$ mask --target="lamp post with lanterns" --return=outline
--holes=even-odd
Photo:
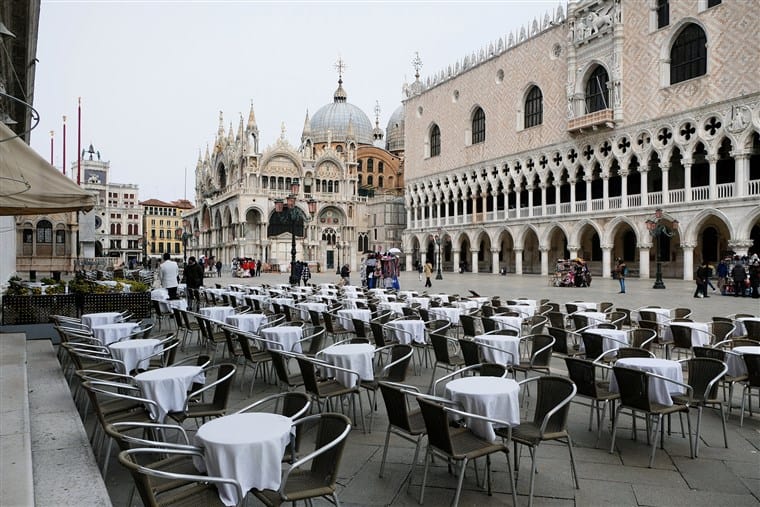
[[[661,243],[661,237],[664,236],[670,238],[674,235],[679,223],[678,220],[671,219],[665,216],[663,210],[658,208],[655,212],[654,218],[647,219],[646,224],[648,231],[655,241],[656,255],[656,278],[653,289],[665,289],[666,287],[663,281],[662,276]]]
[[[441,280],[443,279],[441,267],[441,245],[442,237],[441,235],[442,231],[439,227],[437,233],[434,237],[437,249],[437,267],[436,280]]]
[[[317,203],[313,198],[307,199],[308,210],[311,217],[305,217],[296,205],[296,201],[298,196],[300,185],[298,179],[294,179],[291,184],[291,192],[285,201],[282,199],[275,199],[275,212],[279,215],[281,223],[289,225],[291,234],[291,258],[289,282],[293,285],[298,283],[295,270],[296,262],[296,238],[299,223],[304,229],[306,221],[315,214]]]
[[[341,239],[340,234],[336,234],[336,274],[340,275],[341,271],[340,255],[341,245]]]
[[[184,228],[179,228],[175,230],[175,239],[182,241],[183,251],[183,261],[185,266],[187,263],[187,247],[188,243],[193,236],[194,235],[190,233],[186,230],[189,224],[189,220],[183,219],[182,224]],[[196,237],[199,235],[199,231],[196,231],[197,234]]]

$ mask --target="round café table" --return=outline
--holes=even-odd
[[[92,328],[92,326],[119,323],[122,319],[122,314],[118,312],[99,312],[95,313],[83,314],[81,318],[82,324],[88,328]]]
[[[244,492],[254,489],[278,490],[281,482],[281,462],[293,434],[291,419],[281,415],[269,413],[239,413],[212,420],[202,425],[198,430],[194,438],[194,444],[204,449],[204,461],[195,461],[196,467],[212,476],[236,479]],[[230,485],[220,485],[218,488],[220,500],[226,505],[237,505],[242,499],[238,498],[236,488]]]
[[[200,366],[171,366],[147,371],[139,374],[134,377],[137,384],[141,389],[144,397],[153,401],[158,405],[158,414],[153,406],[150,407],[152,417],[158,422],[163,422],[168,412],[184,411],[189,389],[194,382],[203,383],[205,379]]]
[[[152,338],[144,339],[126,340],[110,344],[109,348],[113,357],[123,362],[125,366],[126,371],[120,373],[129,374],[132,370],[140,369],[144,370],[148,368],[150,356],[162,350],[162,347],[157,348],[161,340]]]
[[[119,323],[99,325],[93,326],[91,329],[94,337],[99,340],[102,344],[107,346],[111,344],[125,339],[132,333],[134,329],[138,327],[138,323],[132,322],[125,323]]]
[[[616,365],[658,374],[678,382],[683,383],[683,376],[681,363],[671,360],[656,358],[624,358],[617,361]],[[666,406],[674,405],[670,394],[683,394],[684,388],[678,385],[659,378],[650,378],[649,389],[649,395],[650,401]],[[616,379],[613,374],[610,378],[609,392],[619,392]]]
[[[357,383],[359,379],[364,380],[373,380],[374,376],[373,363],[373,358],[375,347],[370,344],[342,344],[328,347],[319,352],[319,357],[323,360],[338,367],[348,369],[359,373],[359,378],[347,372],[341,371],[336,371],[329,368],[324,368],[325,376],[330,377],[334,377],[343,385],[350,388],[354,387]]]
[[[494,334],[483,334],[474,336],[475,342],[484,344],[499,350],[488,348],[483,348],[482,351],[483,358],[488,362],[505,365],[516,364],[520,362],[520,354],[519,350],[520,336],[513,336]]]
[[[460,403],[466,412],[506,421],[512,425],[519,425],[520,421],[519,402],[519,386],[517,382],[511,379],[485,376],[473,376],[452,380],[446,384],[444,395],[447,399]],[[471,420],[466,424],[477,435],[492,442],[496,440],[493,424],[487,421]]]

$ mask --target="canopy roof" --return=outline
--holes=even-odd
[[[92,209],[96,201],[95,196],[79,187],[78,185],[58,171],[18,137],[14,138],[15,133],[0,122],[0,216],[39,214]]]

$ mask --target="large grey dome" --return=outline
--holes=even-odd
[[[310,122],[310,135],[312,142],[317,143],[327,142],[329,130],[332,142],[341,142],[346,139],[350,122],[353,135],[358,144],[373,144],[373,127],[367,115],[358,107],[346,101],[347,96],[340,80],[339,86],[334,95],[334,102],[321,107],[313,116]]]
[[[404,150],[404,134],[405,124],[404,105],[402,104],[393,112],[388,122],[386,130],[386,150],[392,152]]]

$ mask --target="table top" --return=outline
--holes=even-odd
[[[445,394],[449,399],[459,402],[467,412],[502,420],[516,426],[520,423],[519,402],[519,386],[517,382],[511,379],[483,376],[474,376],[456,379],[446,383]],[[484,421],[472,420],[467,423],[471,430],[482,438],[492,441],[496,439],[492,423]]]
[[[135,376],[135,380],[146,382],[151,382],[184,377],[194,377],[200,373],[202,369],[200,366],[170,366],[168,367],[160,368],[143,372]]]
[[[650,368],[676,368],[680,369],[681,364],[676,361],[658,358],[623,358],[617,361],[616,365],[627,366],[641,369]]]
[[[195,444],[204,448],[204,462],[195,464],[201,469],[205,468],[209,475],[232,478],[240,483],[244,493],[252,489],[263,489],[278,490],[281,482],[281,461],[291,437],[292,420],[279,414],[253,412],[230,415],[212,420],[202,425],[198,430],[195,437]],[[240,500],[234,487],[223,485],[219,488],[219,497],[225,505],[236,505]]]
[[[364,354],[373,354],[375,350],[374,346],[370,344],[342,344],[340,345],[333,345],[326,348],[321,351],[320,354],[326,357],[333,356],[348,356]]]
[[[756,354],[760,355],[760,346],[740,346],[732,349],[732,352],[739,354]]]
[[[510,393],[519,391],[519,385],[515,380],[511,379],[497,377],[483,376],[471,376],[452,380],[446,384],[446,389],[453,392],[468,395],[484,395],[491,394]]]
[[[108,346],[110,350],[126,350],[131,349],[150,348],[154,348],[161,341],[153,338],[148,338],[146,339],[141,339],[129,340],[113,343]]]

